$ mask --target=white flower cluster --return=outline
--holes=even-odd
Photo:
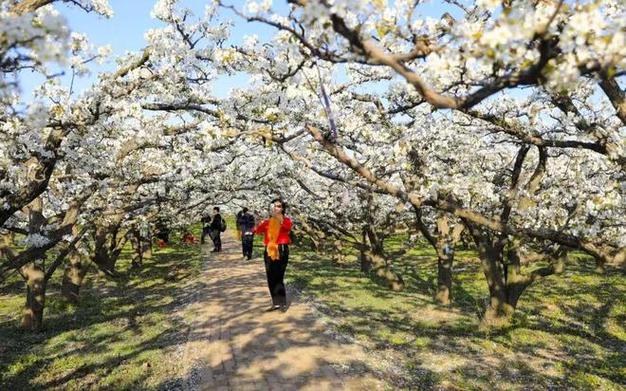
[[[272,4],[272,0],[261,0],[263,1],[248,0],[246,3],[246,9],[249,13],[254,15],[256,14],[268,12],[271,8]]]
[[[31,233],[33,234],[29,234],[22,242],[22,245],[26,247],[30,247],[39,248],[43,247],[50,243],[50,239],[45,236],[38,233]]]

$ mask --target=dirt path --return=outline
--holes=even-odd
[[[224,251],[217,255],[210,253],[208,245],[203,251],[207,263],[202,278],[206,284],[189,310],[194,314],[182,359],[187,372],[184,386],[186,390],[367,390],[385,389],[383,383],[375,377],[371,361],[359,346],[339,342],[331,337],[323,324],[306,304],[294,299],[286,312],[276,311],[266,312],[270,302],[262,259],[257,256],[250,261],[242,261],[239,242],[228,232],[222,235]]]

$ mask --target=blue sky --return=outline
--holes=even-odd
[[[75,7],[70,6],[58,5],[59,9],[66,18],[70,29],[75,32],[86,33],[91,43],[97,46],[110,44],[113,50],[111,59],[104,64],[100,65],[95,63],[90,64],[91,74],[74,80],[74,90],[79,93],[93,83],[98,72],[109,71],[115,67],[112,58],[130,51],[140,51],[145,45],[144,34],[148,29],[163,27],[163,23],[149,15],[156,0],[110,0],[109,3],[114,12],[114,16],[108,19],[93,13],[87,13]],[[239,42],[243,36],[256,33],[260,37],[266,36],[272,31],[268,27],[258,24],[245,23],[229,11],[222,10],[223,19],[229,19],[236,23],[233,33],[233,42]],[[247,80],[246,75],[237,75],[229,77],[223,77],[215,83],[215,95],[220,96],[225,96],[230,88],[243,85]],[[22,85],[23,91],[28,97],[30,91],[41,82],[42,78],[34,77],[25,73],[22,77]],[[202,15],[206,1],[188,0],[180,3],[190,8],[198,15]],[[231,2],[241,7],[246,3],[242,0]],[[63,78],[65,84],[69,85],[70,75]]]
[[[149,16],[156,0],[108,0],[114,12],[114,16],[108,19],[93,13],[86,13],[78,8],[61,4],[57,6],[66,18],[71,30],[82,33],[86,33],[91,43],[97,46],[110,44],[113,49],[112,56],[121,55],[128,51],[139,51],[145,46],[144,34],[148,29],[162,27],[163,23]],[[269,38],[275,30],[260,23],[247,23],[229,11],[222,9],[220,13],[222,20],[232,20],[235,25],[230,43],[240,43],[243,36],[255,34],[262,40]],[[219,97],[225,97],[231,88],[239,87],[245,85],[248,79],[247,75],[239,74],[230,77],[226,76],[222,77],[214,83],[215,89],[214,94]],[[91,64],[92,74],[74,80],[74,91],[79,93],[91,85],[99,72],[113,70],[114,61],[110,60],[103,65]],[[42,78],[34,76],[28,72],[21,75],[22,89],[26,100],[30,100],[30,92],[41,82]],[[442,12],[442,7],[435,1],[421,7],[422,14],[438,18]],[[197,15],[202,15],[206,1],[198,0],[182,0],[181,4],[192,9]],[[274,0],[273,10],[285,15],[288,9],[286,0]],[[246,0],[233,0],[228,3],[240,9],[244,7]],[[63,79],[63,84],[69,85],[70,76],[66,75]]]

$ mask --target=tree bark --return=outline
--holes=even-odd
[[[363,228],[362,233],[362,241],[363,245],[359,247],[360,257],[360,268],[363,273],[369,274],[372,269],[372,265],[371,258],[367,256],[366,252],[367,250],[366,246],[367,240],[367,233],[366,228]]]
[[[617,82],[612,76],[611,78],[605,78],[600,82],[600,86],[607,96],[615,109],[618,116],[624,125],[626,125],[626,95]]]
[[[148,236],[142,236],[142,258],[145,259],[151,259],[153,254],[152,253],[152,239],[149,234]]]
[[[10,11],[18,15],[23,15],[30,12],[34,12],[35,10],[51,3],[55,2],[57,0],[24,0],[14,6]]]
[[[515,247],[504,252],[504,244],[500,242],[493,243],[488,233],[480,234],[474,227],[471,232],[477,243],[481,261],[481,265],[489,287],[489,305],[484,313],[483,324],[492,327],[501,327],[509,324],[522,295],[528,287],[538,279],[549,275],[563,273],[566,256],[565,252],[546,254],[546,258],[552,258],[549,266],[536,269],[529,273],[522,273],[520,257],[518,251]]]
[[[369,264],[370,270],[375,275],[385,281],[389,288],[394,291],[400,291],[404,289],[404,282],[401,276],[392,269],[390,263],[385,255],[382,241],[379,240],[378,236],[370,227],[366,227],[365,230],[367,239],[369,240],[369,249],[366,248],[362,253],[363,256],[362,263]]]
[[[595,258],[595,272],[599,274],[604,274],[606,271],[605,267],[606,261],[605,263],[604,259],[599,258]]]
[[[483,271],[488,283],[489,291],[489,305],[486,310],[484,316],[484,323],[490,326],[499,326],[508,324],[515,310],[515,306],[511,305],[508,301],[511,297],[507,294],[507,287],[505,282],[500,260],[497,252],[492,248],[487,248],[481,252],[481,264]]]
[[[435,300],[442,305],[449,305],[451,300],[452,275],[452,271],[454,256],[452,252],[445,253],[444,248],[439,246],[437,248],[437,270],[438,268],[437,277],[437,291],[435,295]]]
[[[387,259],[382,254],[378,254],[371,250],[366,250],[361,253],[366,259],[366,263],[371,266],[369,272],[382,279],[392,291],[400,291],[404,289],[405,284],[401,276],[392,269]]]
[[[336,240],[334,243],[333,257],[332,258],[334,263],[339,263],[343,262],[344,258],[343,249],[344,249],[343,244],[340,240]]]
[[[464,227],[462,224],[455,224],[454,229],[451,230],[448,221],[448,216],[442,215],[437,219],[436,228],[436,234],[431,233],[422,218],[421,209],[415,209],[417,227],[433,248],[437,255],[437,288],[434,297],[435,301],[442,305],[449,305],[451,301],[452,277],[452,270],[454,258],[454,247],[461,237]]]
[[[491,235],[487,232],[482,232],[480,228],[466,222],[472,236],[477,246],[482,270],[487,281],[489,292],[489,303],[485,311],[483,318],[483,325],[491,327],[498,327],[508,324],[514,312],[515,307],[510,305],[507,301],[508,299],[504,266],[502,259],[502,246],[497,246],[492,243]]]
[[[369,268],[368,272],[374,272],[374,275],[384,280],[391,290],[396,291],[400,291],[404,289],[404,282],[399,274],[394,272],[385,254],[382,241],[373,229],[371,225],[363,226],[364,249],[361,252],[361,270],[365,268]]]
[[[46,287],[45,274],[42,268],[34,263],[30,263],[21,270],[26,279],[27,290],[26,301],[22,314],[21,325],[22,329],[33,331],[40,331],[43,327],[43,314],[45,306],[45,295]]]
[[[435,295],[435,301],[442,305],[449,305],[451,300],[452,278],[452,270],[454,258],[454,246],[460,239],[464,226],[460,224],[456,224],[453,230],[449,229],[448,216],[444,215],[437,219],[437,234],[436,239],[431,236],[429,239],[434,245],[437,256],[437,291]],[[427,229],[420,220],[417,224],[422,224],[423,227],[422,232]],[[418,219],[421,217],[418,213]]]
[[[140,268],[143,266],[144,246],[142,238],[140,233],[138,229],[133,229],[128,233],[131,237],[131,243],[134,253],[131,262],[131,268]]]
[[[64,276],[62,282],[61,294],[70,302],[75,304],[79,302],[79,292],[86,274],[87,268],[87,263],[76,253],[69,257],[69,262],[64,271]]]

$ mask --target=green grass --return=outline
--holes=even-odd
[[[563,275],[549,277],[537,282],[524,293],[510,328],[489,330],[479,327],[479,318],[486,304],[487,288],[475,254],[471,251],[458,251],[455,266],[452,306],[446,307],[435,305],[432,298],[436,277],[436,259],[433,250],[425,246],[412,250],[394,261],[394,269],[401,273],[406,283],[406,290],[394,293],[361,274],[355,254],[349,252],[342,263],[335,262],[327,255],[295,247],[287,274],[288,283],[315,299],[316,306],[332,319],[338,331],[350,334],[373,350],[389,354],[398,370],[389,379],[400,389],[453,389],[542,390],[546,389],[607,390],[626,390],[626,279],[621,271],[609,269],[605,275],[595,274],[593,261],[575,256]],[[396,239],[389,247],[393,251],[400,241]]]
[[[173,360],[164,359],[168,354],[172,354],[182,341],[185,325],[171,314],[193,291],[193,284],[201,283],[195,278],[200,272],[199,246],[184,247],[175,245],[155,252],[153,259],[145,260],[143,269],[131,271],[116,280],[103,277],[95,270],[90,270],[81,292],[81,302],[75,306],[67,303],[59,293],[62,270],[58,270],[49,284],[44,318],[45,330],[39,333],[24,332],[18,329],[19,317],[24,301],[23,282],[15,276],[0,287],[0,390],[51,389],[76,390],[95,389],[136,390],[164,389],[173,384],[177,375]],[[118,264],[118,270],[125,272],[130,268],[130,250],[126,248]],[[176,236],[171,243],[179,243]]]
[[[349,252],[342,263],[332,262],[330,254],[315,253],[294,245],[287,275],[288,283],[314,298],[317,308],[329,315],[338,331],[352,335],[376,354],[383,351],[395,368],[386,377],[397,389],[418,390],[442,389],[459,390],[485,389],[514,390],[574,389],[579,390],[620,390],[626,387],[626,280],[621,272],[610,270],[604,275],[594,274],[594,263],[582,257],[574,257],[562,276],[551,276],[532,285],[522,298],[511,326],[495,332],[479,328],[479,317],[484,308],[487,289],[474,252],[458,251],[454,278],[453,305],[446,307],[434,305],[432,297],[436,273],[434,252],[426,246],[414,249],[394,261],[394,268],[405,278],[406,290],[394,293],[361,274],[355,254]],[[173,353],[182,340],[186,325],[171,313],[194,293],[200,266],[199,248],[174,246],[157,252],[142,268],[115,280],[106,278],[91,270],[81,291],[81,303],[75,307],[59,297],[61,269],[55,275],[48,288],[44,333],[21,332],[17,327],[24,298],[23,282],[16,275],[0,286],[0,390],[43,389],[81,390],[88,389],[149,390],[168,389],[179,380]],[[127,248],[118,264],[120,272],[129,270],[130,262]],[[261,237],[255,239],[255,254],[262,253]],[[401,241],[395,237],[389,247],[399,247]],[[234,222],[228,221],[229,230],[234,228]]]

